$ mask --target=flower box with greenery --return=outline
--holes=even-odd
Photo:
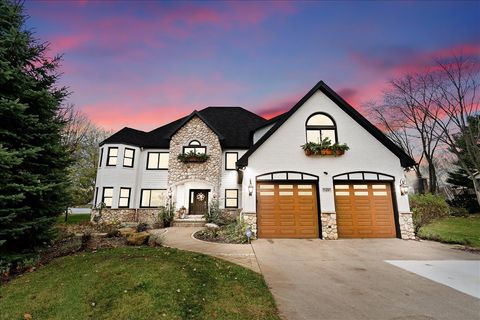
[[[190,153],[183,153],[178,155],[177,159],[182,162],[184,163],[197,162],[201,163],[206,161],[209,159],[209,155],[202,153],[188,152]]]
[[[312,142],[308,142],[301,146],[307,156],[314,155],[335,155],[333,156],[343,155],[345,151],[349,150],[349,147],[345,144],[340,144],[336,143],[332,145],[331,141],[327,136],[319,143]]]

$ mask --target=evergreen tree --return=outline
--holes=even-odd
[[[66,88],[57,88],[59,56],[52,58],[47,57],[47,44],[37,41],[30,31],[25,29],[25,17],[21,3],[5,0],[0,0],[0,258],[6,253],[29,252],[50,239],[52,226],[58,214],[64,211],[66,203],[66,168],[69,163],[69,158],[61,142],[61,133],[65,123],[59,115],[63,101],[67,94]]]

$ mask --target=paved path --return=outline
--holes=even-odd
[[[464,252],[443,244],[425,241],[420,242],[395,239],[348,240],[326,241],[317,239],[303,240],[276,240],[260,239],[252,243],[261,270],[274,296],[281,314],[287,319],[296,320],[310,319],[369,320],[404,320],[411,319],[422,320],[445,319],[480,320],[480,300],[452,288],[390,264],[386,260],[405,261],[439,261],[443,260],[465,261],[480,260],[480,255]],[[463,273],[459,269],[455,276],[459,276]],[[474,277],[468,281],[480,281]]]
[[[165,246],[201,253],[217,257],[237,264],[248,268],[256,272],[260,272],[256,258],[251,245],[247,244],[222,244],[209,242],[198,240],[193,238],[191,234],[203,228],[183,227],[172,227],[164,234],[165,240]]]

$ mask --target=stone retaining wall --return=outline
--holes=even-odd
[[[106,208],[102,210],[102,216],[99,222],[102,223],[110,223],[135,222],[151,224],[158,222],[159,209],[117,209]],[[99,209],[93,209],[91,216],[91,221],[95,221],[92,219],[99,213]]]

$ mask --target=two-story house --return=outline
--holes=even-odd
[[[158,207],[171,201],[177,209],[184,208],[190,214],[204,214],[212,200],[218,201],[221,208],[237,210],[251,223],[259,238],[335,238],[392,237],[412,238],[413,229],[405,183],[404,169],[412,166],[414,161],[321,80],[288,112],[268,120],[240,107],[208,107],[149,132],[124,128],[101,143],[94,204],[106,204],[103,215],[106,220],[152,222],[158,213]],[[307,156],[300,146],[308,142],[319,142],[327,137],[334,143],[345,143],[351,148],[342,155]]]

